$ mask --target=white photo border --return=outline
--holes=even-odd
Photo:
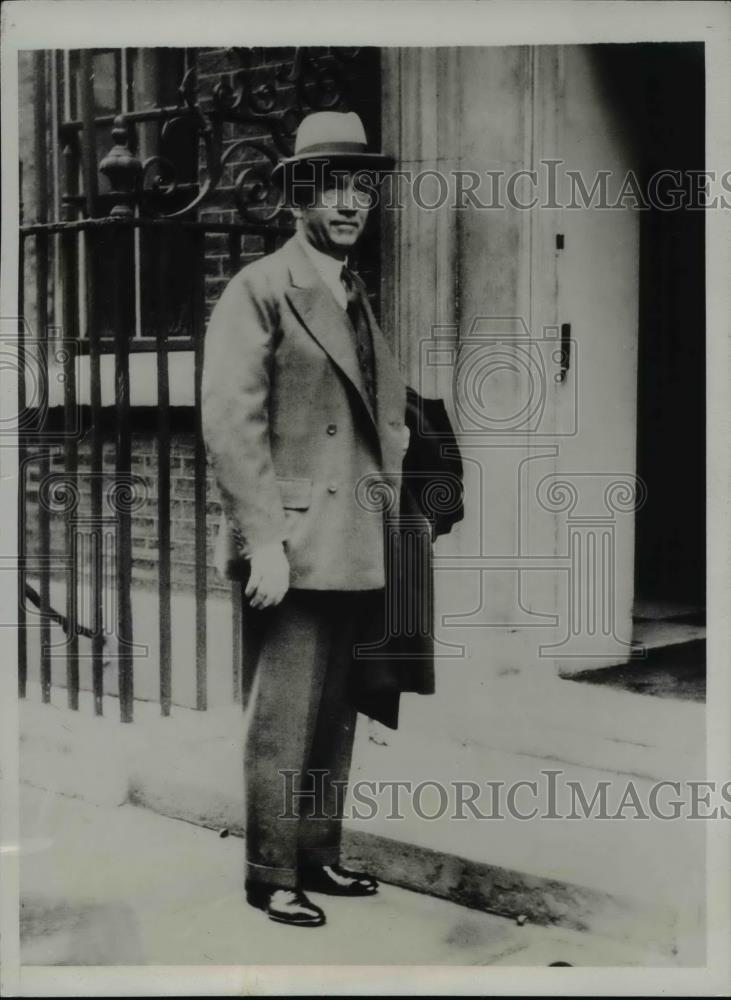
[[[731,166],[731,6],[712,2],[585,2],[578,0],[521,0],[507,4],[485,0],[174,0],[9,0],[2,5],[2,266],[0,277],[0,316],[15,315],[17,299],[18,161],[17,50],[98,46],[222,46],[238,34],[247,45],[317,44],[399,46],[584,44],[606,42],[704,41],[706,54],[706,169],[719,175]],[[18,762],[17,637],[12,629],[0,629],[0,752],[2,804],[0,822],[0,996],[204,995],[476,995],[727,995],[731,989],[729,942],[731,935],[731,823],[707,823],[708,966],[699,969],[430,967],[86,967],[20,968],[18,936]],[[731,281],[731,211],[707,209],[706,262],[707,267],[708,643],[708,779],[723,782],[729,779],[731,680],[731,447]],[[2,534],[5,553],[16,551],[17,462],[13,451],[3,449],[0,488]],[[0,416],[15,412],[16,386],[11,374],[0,372]],[[14,572],[0,573],[3,607],[12,615],[18,598]]]

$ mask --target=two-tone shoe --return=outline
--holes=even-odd
[[[326,920],[323,910],[311,902],[300,889],[288,889],[253,883],[246,886],[246,897],[249,904],[261,910],[272,920],[292,925],[307,927],[322,926]]]
[[[301,869],[300,880],[303,889],[319,892],[330,895],[355,897],[370,896],[375,894],[378,890],[378,882],[371,876],[365,873],[353,871],[339,865],[325,865],[327,866],[308,867]]]

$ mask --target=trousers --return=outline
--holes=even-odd
[[[299,872],[303,866],[337,864],[339,857],[345,792],[350,769],[357,714],[351,688],[354,644],[358,641],[360,627],[367,624],[383,600],[383,590],[346,592],[290,590],[277,607],[256,611],[244,606],[244,668],[255,671],[249,702],[244,764],[246,827],[246,880],[292,890],[297,887]]]

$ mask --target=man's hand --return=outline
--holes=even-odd
[[[408,426],[404,424],[402,431],[402,437],[403,441],[402,445],[403,451],[403,455],[405,456],[409,446],[410,440],[410,430]]]
[[[281,602],[289,587],[290,567],[281,542],[273,542],[255,550],[250,557],[251,573],[244,592],[254,610],[276,606]]]

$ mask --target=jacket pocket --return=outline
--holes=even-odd
[[[278,478],[277,482],[280,492],[283,509],[307,510],[310,506],[312,497],[312,480],[301,478]]]

